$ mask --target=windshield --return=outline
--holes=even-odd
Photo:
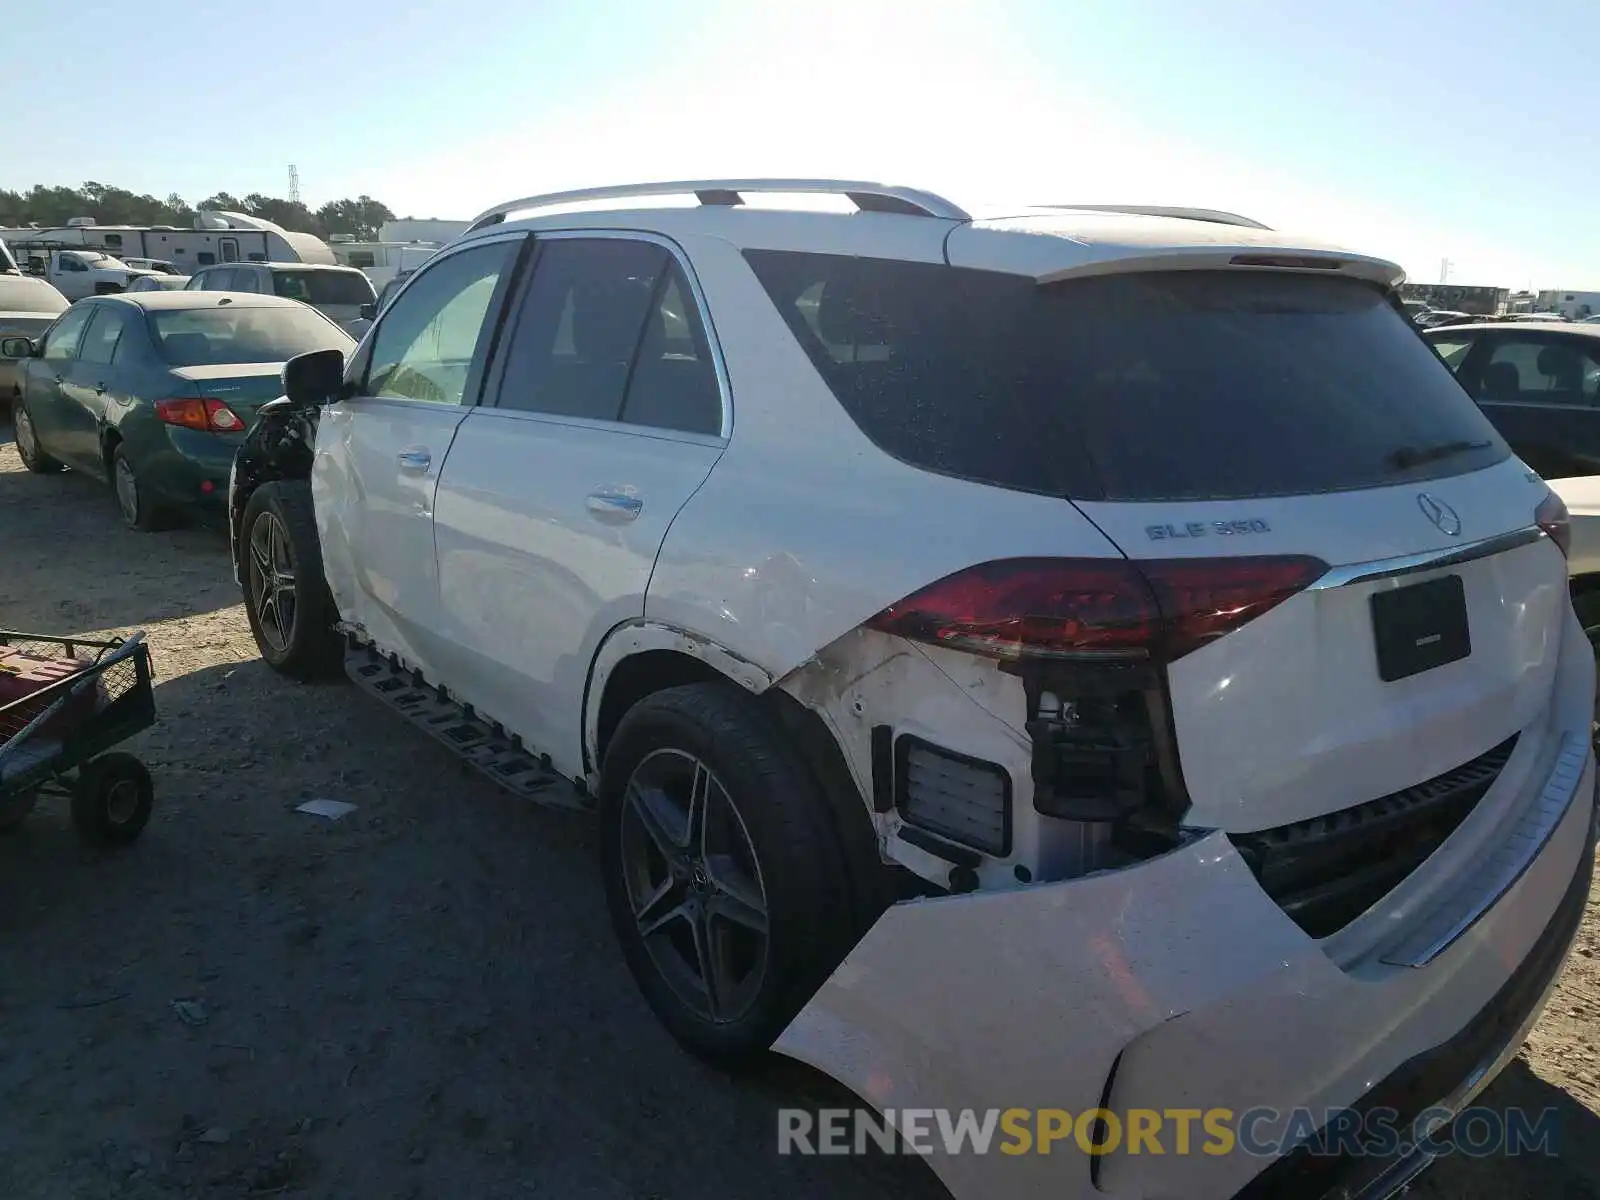
[[[54,315],[66,310],[70,304],[54,287],[42,281],[20,276],[0,276],[0,312],[36,312]]]
[[[358,306],[375,301],[375,294],[369,280],[360,271],[312,271],[274,270],[272,274],[275,294],[312,305],[335,305]]]
[[[315,311],[290,307],[259,308],[234,304],[224,308],[151,311],[152,327],[165,362],[176,367],[223,364],[280,362],[303,352],[331,348],[349,352],[355,342]]]
[[[1039,285],[1029,277],[920,263],[750,249],[745,255],[817,369],[863,432],[886,451],[918,467],[1013,488],[1086,499],[1153,500],[1296,495],[1397,484],[1477,469],[1508,458],[1510,450],[1414,328],[1379,290],[1356,279],[1272,272],[1208,271],[1119,274]]]

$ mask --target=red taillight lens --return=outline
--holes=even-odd
[[[213,398],[178,398],[156,401],[154,407],[158,418],[168,424],[205,431],[236,432],[245,429],[244,422],[221,400]]]
[[[874,616],[866,623],[871,628],[930,644],[1006,659],[1155,659],[1169,662],[1243,625],[1307,586],[1328,569],[1322,561],[1302,555],[1240,558],[1143,561],[1082,559],[1017,559],[992,561],[948,576]]]
[[[1558,547],[1565,557],[1570,554],[1571,536],[1571,527],[1569,511],[1561,497],[1552,491],[1546,497],[1536,509],[1535,518],[1539,528],[1545,532]]]
[[[1165,657],[1169,662],[1244,625],[1307,587],[1329,569],[1326,563],[1310,556],[1263,556],[1226,559],[1166,560],[1139,564],[1156,593],[1157,601],[1166,622]]]

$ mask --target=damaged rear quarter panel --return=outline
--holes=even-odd
[[[1013,794],[1013,845],[1005,859],[986,859],[978,869],[980,886],[1015,886],[1011,863],[1020,861],[1037,868],[1036,825],[1031,810],[1031,743],[1025,731],[1024,693],[1018,680],[999,671],[993,662],[976,656],[917,646],[900,638],[859,628],[838,639],[811,660],[778,682],[777,686],[819,715],[837,742],[862,797],[873,796],[872,729],[879,724],[890,724],[897,735],[912,735],[954,752],[1001,766],[1011,775]],[[939,886],[947,885],[951,864],[893,837],[901,818],[893,812],[874,814],[885,856]]]

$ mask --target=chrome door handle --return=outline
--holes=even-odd
[[[431,454],[426,448],[418,447],[412,447],[401,451],[397,456],[397,463],[402,471],[413,472],[425,472],[431,466]]]
[[[586,497],[586,506],[589,511],[601,520],[616,521],[630,521],[636,518],[642,510],[642,499],[619,492],[597,491]]]

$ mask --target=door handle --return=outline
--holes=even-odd
[[[642,510],[642,499],[624,493],[609,491],[597,491],[586,497],[586,509],[602,521],[623,522],[630,521],[636,518]]]
[[[410,447],[400,452],[397,456],[397,463],[402,471],[413,472],[426,472],[431,464],[431,454],[425,447]]]

